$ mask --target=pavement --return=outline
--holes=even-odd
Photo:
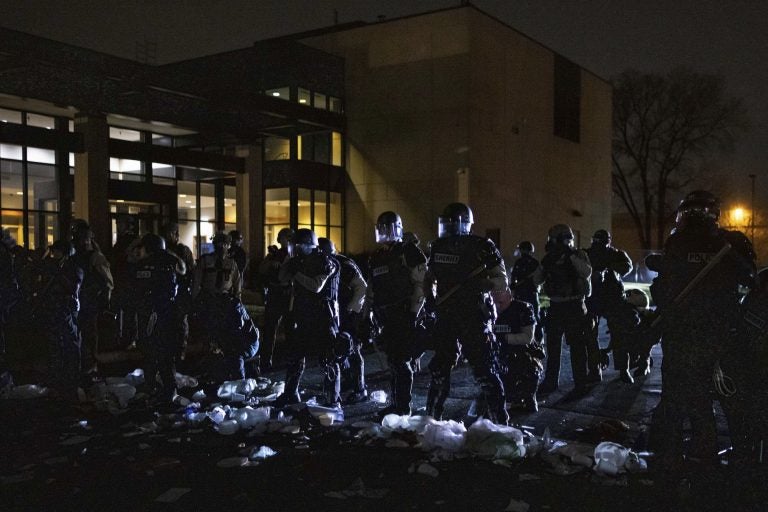
[[[415,446],[413,433],[396,435],[397,442],[361,437],[361,429],[385,404],[370,402],[344,407],[344,421],[327,428],[305,419],[291,432],[267,432],[257,435],[244,431],[226,436],[215,432],[209,421],[193,425],[180,420],[179,407],[160,407],[137,397],[125,409],[104,411],[87,404],[71,404],[50,398],[0,401],[0,511],[33,510],[163,510],[253,510],[372,511],[436,510],[573,511],[768,510],[764,473],[747,479],[723,466],[710,473],[693,469],[672,479],[649,455],[650,471],[604,478],[585,468],[564,475],[539,457],[521,459],[502,465],[465,454],[445,460]],[[560,391],[542,398],[539,413],[511,412],[511,423],[539,437],[548,429],[552,438],[595,444],[608,439],[639,452],[646,451],[649,418],[661,395],[661,348],[656,346],[651,374],[630,386],[619,381],[617,372],[609,369],[587,396],[575,400],[566,396],[571,387],[567,346],[564,350]],[[445,417],[470,423],[467,413],[478,391],[469,367],[462,363],[455,371]],[[365,356],[369,390],[389,391],[383,356],[371,351]],[[101,370],[106,375],[122,376],[137,366],[137,360],[114,354],[102,360]],[[303,399],[321,394],[321,372],[312,366],[305,373]],[[430,376],[424,369],[416,376],[414,388],[415,415],[423,405]],[[244,457],[264,445],[277,452],[274,457],[250,462]],[[34,366],[17,371],[17,384],[34,378]],[[276,381],[285,378],[281,369],[264,375]],[[728,447],[727,431],[721,428],[723,451]],[[424,356],[422,369],[428,364],[429,353]],[[182,371],[194,369],[193,360]]]

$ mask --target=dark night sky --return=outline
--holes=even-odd
[[[730,93],[744,99],[754,127],[741,141],[736,154],[719,164],[731,176],[729,187],[736,199],[749,200],[749,173],[757,174],[758,200],[768,202],[768,27],[768,0],[475,0],[471,3],[606,79],[628,67],[663,72],[682,64],[703,72],[721,72],[727,77]],[[332,25],[336,9],[339,22],[375,21],[380,14],[390,18],[458,5],[459,0],[137,0],[0,0],[0,25],[129,58],[136,58],[136,42],[151,41],[158,43],[157,62],[161,63],[249,46],[256,40]]]

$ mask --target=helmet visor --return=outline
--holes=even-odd
[[[438,220],[438,238],[443,238],[448,236],[461,235],[470,235],[472,223],[464,221],[463,219],[450,217],[440,216]]]
[[[402,240],[403,232],[402,227],[392,223],[386,224],[377,224],[375,227],[375,235],[376,243],[387,243],[396,242]]]

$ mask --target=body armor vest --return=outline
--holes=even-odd
[[[338,302],[339,274],[339,265],[333,259],[317,250],[308,255],[304,256],[295,256],[301,258],[301,265],[299,271],[309,277],[313,277],[323,274],[330,274],[324,285],[318,293],[312,292],[299,284],[295,284],[293,288],[294,292],[294,311],[302,312],[302,304],[315,304],[319,301],[334,303]]]
[[[335,257],[340,267],[340,271],[338,295],[339,305],[347,306],[352,298],[353,292],[351,284],[355,276],[361,276],[360,270],[353,260],[343,255],[337,254]]]
[[[412,293],[413,286],[410,280],[411,267],[409,267],[406,256],[409,244],[398,242],[387,248],[379,248],[371,257],[369,261],[370,273],[370,285],[373,289],[375,306],[383,307],[398,303],[409,299]],[[420,252],[414,245],[415,250]]]
[[[541,262],[544,272],[545,283],[544,284],[544,291],[550,297],[569,297],[584,296],[584,286],[569,256],[577,251],[571,251],[569,252],[550,252],[545,255]]]
[[[464,287],[461,296],[474,296],[487,290],[482,285],[485,276],[480,274],[467,281],[468,277],[482,265],[486,268],[491,268],[499,264],[502,260],[500,255],[494,244],[487,239],[474,235],[457,236],[455,235],[435,240],[432,245],[429,266],[437,281],[438,297],[460,285]]]
[[[201,257],[199,263],[202,271],[201,290],[214,294],[229,293],[232,287],[236,265],[228,256],[224,255],[220,257],[215,253],[208,253]]]
[[[138,263],[135,274],[138,291],[141,296],[141,300],[145,306],[149,306],[155,309],[164,309],[170,306],[177,294],[176,257],[164,252],[151,255]]]
[[[493,332],[499,334],[517,333],[521,332],[522,327],[535,324],[533,309],[531,305],[521,301],[513,300],[508,308],[498,313],[498,317],[493,328]]]

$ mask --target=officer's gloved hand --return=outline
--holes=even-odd
[[[412,329],[416,329],[418,326],[419,321],[419,317],[417,313],[413,312],[409,312],[409,325]]]

